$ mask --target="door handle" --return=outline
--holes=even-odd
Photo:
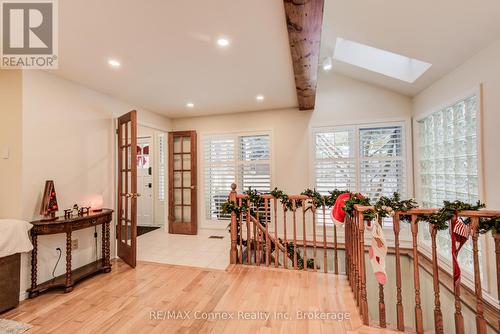
[[[189,188],[193,190],[196,189],[196,186],[193,185]]]

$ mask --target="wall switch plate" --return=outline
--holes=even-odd
[[[71,242],[71,249],[74,250],[78,249],[78,239],[73,239]]]
[[[10,155],[10,151],[8,147],[6,148],[2,148],[1,153],[2,159],[6,159],[5,160],[9,159]]]

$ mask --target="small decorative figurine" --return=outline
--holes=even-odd
[[[56,217],[56,213],[58,210],[58,206],[55,188],[53,180],[47,180],[45,184],[44,195],[42,199],[42,203],[40,213],[43,217],[42,221],[43,220],[49,221],[57,219]]]

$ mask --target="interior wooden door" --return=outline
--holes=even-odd
[[[169,233],[176,234],[197,234],[197,137],[195,131],[169,132]]]
[[[137,228],[137,197],[141,195],[137,193],[137,118],[136,111],[134,110],[118,118],[118,127],[117,131],[118,137],[118,199],[117,242],[118,255],[121,259],[132,267],[136,267],[136,250]]]

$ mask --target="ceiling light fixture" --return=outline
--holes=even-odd
[[[122,64],[118,61],[114,59],[109,59],[108,62],[109,65],[114,68],[119,68],[121,65]]]
[[[256,98],[257,101],[263,101],[264,100],[264,96],[262,95],[257,95]]]
[[[326,57],[323,61],[323,62],[322,66],[324,71],[328,71],[332,70],[333,65],[332,62],[332,58],[330,57]]]
[[[193,108],[194,107],[194,103],[190,102],[189,102],[185,105],[189,108]]]
[[[217,40],[217,42],[218,46],[223,47],[227,47],[229,44],[230,43],[228,39],[223,37],[222,37]]]

